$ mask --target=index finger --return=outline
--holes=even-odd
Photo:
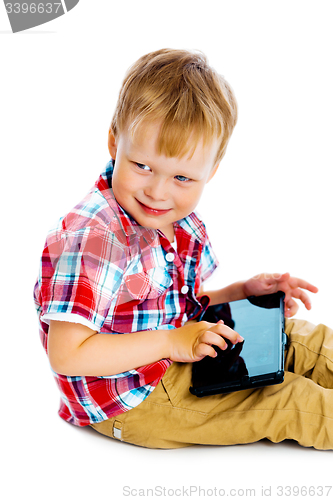
[[[234,344],[241,342],[245,339],[244,338],[234,330],[231,328],[223,324],[218,323],[220,324],[217,324],[213,327],[209,328],[209,331],[213,332],[220,335],[221,336],[228,339]]]
[[[289,283],[292,288],[300,288],[305,289],[313,293],[317,293],[318,292],[318,288],[317,287],[302,279],[291,277]]]

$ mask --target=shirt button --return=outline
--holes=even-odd
[[[173,261],[175,257],[173,253],[170,252],[166,254],[166,260],[169,262],[173,262]]]
[[[181,293],[184,294],[186,294],[188,292],[189,288],[187,285],[184,285],[181,289]]]

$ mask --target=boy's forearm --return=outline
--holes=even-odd
[[[216,290],[201,292],[199,296],[202,295],[208,295],[210,298],[210,305],[214,305],[227,302],[231,302],[237,300],[241,300],[246,298],[245,294],[243,290],[243,285],[245,281],[241,281],[228,285],[227,287]]]
[[[104,334],[96,333],[85,340],[79,347],[69,352],[65,359],[56,363],[52,367],[57,373],[69,376],[110,376],[153,363],[161,359],[168,357],[168,331],[164,330],[153,330],[151,331],[142,331],[126,334]]]

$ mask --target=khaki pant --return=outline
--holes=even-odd
[[[229,445],[255,442],[265,438],[277,443],[286,439],[296,440],[300,445],[322,449],[333,449],[333,331],[323,325],[315,326],[305,320],[286,320],[286,331],[289,340],[285,366],[285,381],[281,384],[260,389],[251,389],[224,395],[218,395],[198,398],[189,392],[192,364],[174,363],[169,367],[161,381],[149,397],[135,408],[118,416],[91,426],[97,431],[108,436],[130,443],[151,448],[175,448],[189,446],[194,444],[217,445]]]

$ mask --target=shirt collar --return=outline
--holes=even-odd
[[[107,164],[104,170],[101,174],[95,185],[109,204],[114,214],[111,224],[112,231],[116,232],[117,236],[122,232],[125,237],[130,239],[142,236],[148,244],[154,247],[159,246],[159,239],[157,230],[147,228],[140,225],[136,222],[134,218],[121,207],[116,200],[112,188],[112,178],[114,167],[114,161],[112,158]],[[175,222],[188,233],[195,238],[203,245],[207,236],[205,226],[198,213],[194,211],[185,217]]]

